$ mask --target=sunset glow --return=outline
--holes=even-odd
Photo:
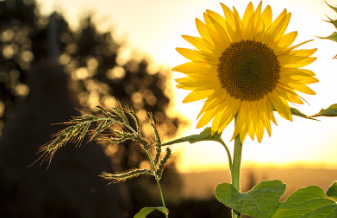
[[[187,0],[183,1],[175,0],[171,1],[131,0],[74,0],[70,1],[62,0],[55,1],[43,0],[37,0],[42,14],[48,15],[55,9],[63,14],[75,30],[79,19],[89,14],[94,14],[94,21],[101,30],[111,30],[116,39],[126,43],[120,57],[127,59],[132,56],[136,58],[143,57],[143,53],[153,61],[152,68],[156,69],[161,66],[165,69],[170,69],[175,66],[188,61],[176,52],[175,47],[192,48],[190,44],[183,39],[181,35],[199,36],[195,24],[195,18],[202,19],[203,12],[208,9],[222,14],[221,7],[218,1]],[[260,144],[247,138],[243,147],[243,167],[255,167],[271,166],[278,167],[287,167],[298,166],[315,168],[320,167],[337,169],[337,118],[320,118],[320,122],[294,117],[293,123],[283,119],[275,113],[278,126],[272,125],[272,138],[266,135]],[[317,59],[314,63],[306,67],[316,73],[319,83],[309,86],[316,91],[316,95],[304,97],[310,103],[299,107],[292,105],[304,113],[310,115],[317,113],[321,108],[326,108],[330,105],[337,102],[336,88],[337,76],[337,60],[330,60],[337,52],[337,44],[331,41],[318,39],[314,36],[327,36],[335,31],[334,26],[324,21],[327,17],[336,18],[336,13],[326,5],[324,1],[318,0],[313,1],[297,0],[271,1],[265,0],[263,4],[263,8],[269,4],[273,9],[273,19],[285,8],[293,14],[286,32],[298,31],[298,36],[293,44],[297,44],[310,39],[315,39],[300,49],[319,48],[314,55]],[[228,168],[226,152],[220,144],[210,142],[208,143],[174,145],[173,153],[179,154],[178,161],[178,169],[182,172],[216,170]],[[175,94],[169,97],[175,98],[174,106],[169,113],[175,113],[179,111],[191,120],[191,126],[179,132],[179,137],[199,133],[203,129],[195,129],[197,116],[202,106],[202,102],[182,104],[182,100],[189,92],[176,89],[173,78],[180,78],[183,74],[171,72],[171,88]],[[245,0],[236,1],[225,0],[221,2],[231,8],[234,5],[242,17],[242,15],[249,1]],[[233,145],[230,141],[234,127],[231,123],[223,132],[223,139],[232,151]],[[252,2],[255,8],[260,1],[253,0]],[[328,4],[337,5],[336,1],[329,0]]]

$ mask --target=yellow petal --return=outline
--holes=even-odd
[[[230,44],[230,40],[227,34],[220,24],[214,19],[210,15],[210,20],[211,20],[214,26],[214,27],[219,35],[221,39],[221,42],[225,48],[228,48]]]
[[[187,62],[189,63],[182,64],[177,66],[172,69],[172,71],[180,72],[190,76],[191,75],[195,74],[199,72],[208,73],[210,74],[217,73],[216,69],[214,69],[208,65],[202,65],[198,63],[194,62]]]
[[[218,57],[214,56],[214,54],[210,53],[202,52],[195,50],[183,48],[176,48],[177,52],[179,53],[186,58],[190,60],[195,62],[196,61],[202,61],[211,63],[218,64],[219,61]]]
[[[241,103],[241,101],[236,99],[232,97],[230,97],[232,102],[230,107],[226,108],[229,109],[225,111],[221,119],[219,126],[220,131],[221,131],[226,128],[229,123],[234,119],[235,115],[236,115]]]
[[[197,124],[196,128],[200,128],[204,126],[210,122],[210,121],[218,111],[218,107],[214,107],[213,109],[206,111],[205,112]]]
[[[199,85],[203,83],[213,83],[213,86],[216,81],[217,83],[217,78],[209,77],[203,77],[203,79],[198,79],[190,77],[185,77],[183,78],[179,78],[175,79],[175,81],[181,84],[186,85],[191,84],[195,85]],[[206,79],[208,80],[205,80]]]
[[[224,102],[219,105],[219,109],[218,113],[215,116],[213,120],[211,128],[211,131],[212,137],[216,131],[219,130],[218,132],[222,132],[219,129],[220,122],[223,115],[226,110],[226,108],[229,106]]]
[[[233,12],[235,21],[238,28],[237,30],[239,35],[240,40],[243,36],[245,29],[245,27],[240,17],[238,12],[234,6],[233,7]]]
[[[315,57],[307,57],[305,60],[294,63],[292,63],[284,64],[283,67],[294,68],[300,68],[308,65],[314,62],[317,58]]]
[[[261,119],[265,128],[266,128],[268,135],[271,136],[271,126],[270,119],[269,119],[266,111],[263,111],[264,113],[263,117]]]
[[[263,40],[264,43],[268,45],[273,44],[275,40],[280,33],[284,27],[284,25],[287,19],[287,16],[284,16],[278,24],[279,25],[271,25],[265,38]]]
[[[203,38],[208,45],[212,47],[211,45],[213,44],[214,46],[213,41],[210,35],[206,26],[203,22],[196,18],[195,20],[197,28],[198,31],[201,37],[202,38]]]
[[[209,80],[205,81],[189,77],[185,77],[183,78],[179,78],[174,80],[177,82],[178,82],[177,87],[179,88],[183,88],[189,90],[190,87],[192,90],[197,88],[200,90],[204,89],[205,91],[206,89],[213,90],[217,89],[222,86],[221,85],[220,82],[219,82],[215,80]]]
[[[286,67],[290,65],[291,64],[296,64],[300,62],[304,61],[309,58],[305,56],[297,56],[286,54],[281,55],[277,56],[278,61],[279,61],[281,66]]]
[[[276,110],[280,115],[281,116],[288,120],[292,121],[292,116],[289,105],[288,105],[287,101],[286,101],[281,97],[280,97],[272,92],[273,93],[268,93],[268,95],[267,95],[269,100],[273,105]]]
[[[234,25],[236,24],[233,13],[227,6],[222,3],[220,3],[223,10],[226,21],[231,24]],[[237,26],[236,28],[236,25],[234,30],[236,30]]]
[[[219,14],[215,12],[210,10],[206,10],[207,14],[215,20],[220,24],[222,28],[226,31],[226,21],[224,17],[223,17]]]
[[[263,137],[264,133],[264,125],[263,125],[261,120],[259,119],[257,124],[256,131],[256,135],[259,143],[260,143]]]
[[[251,122],[250,125],[248,132],[249,135],[252,141],[254,141],[255,135],[255,128],[256,128],[253,124],[253,122]]]
[[[290,55],[301,56],[307,56],[307,57],[312,55],[313,54],[317,51],[317,48],[313,48],[315,49],[305,49],[297,50],[290,52]]]
[[[256,14],[260,16],[261,14],[262,6],[262,2],[261,0],[255,12]]]
[[[292,103],[301,104],[303,104],[303,101],[299,97],[296,92],[285,87],[280,86],[282,85],[277,85],[277,87],[275,89],[282,97]]]
[[[300,83],[295,83],[297,84],[291,84],[292,87],[296,90],[303,93],[311,95],[315,95],[316,94],[315,91],[314,91],[304,84]]]
[[[261,16],[263,21],[265,25],[266,30],[271,24],[272,22],[272,11],[270,6],[268,4],[267,6],[263,12]]]
[[[196,48],[200,51],[205,51],[210,53],[214,52],[211,47],[208,46],[202,38],[189,36],[185,35],[182,35],[182,37]],[[220,56],[221,54],[219,53],[218,55]]]
[[[269,119],[276,125],[277,125],[276,119],[275,119],[272,106],[270,101],[269,100],[267,95],[265,95],[262,100],[262,104],[264,108],[267,113],[266,113]]]
[[[252,114],[250,119],[252,119],[253,125],[256,126],[257,126],[258,120],[260,119],[259,116],[260,118],[259,114],[260,114],[259,112],[255,101],[248,102],[250,103],[250,106]]]
[[[242,37],[240,33],[240,25],[238,20],[236,19],[235,18],[233,12],[225,5],[221,3],[220,3],[222,7],[225,17],[226,21],[228,25],[227,26],[227,30],[230,34],[232,40],[239,41],[240,41]]]
[[[303,77],[300,81],[301,83],[306,84],[313,84],[319,82],[319,80],[317,78],[313,77]]]
[[[280,15],[273,21],[269,28],[269,29],[273,29],[277,26],[279,25],[283,18],[287,16],[287,11],[285,8]]]
[[[306,70],[303,69],[291,68],[282,67],[280,71],[280,75],[281,77],[285,75],[288,77],[292,78],[293,77],[297,77],[301,76],[301,78],[304,77],[310,77],[312,76],[309,71],[307,74]]]
[[[279,54],[291,51],[300,46],[309,42],[314,41],[312,40],[307,40],[307,41],[300,43],[291,47],[289,47],[279,52],[281,53]]]
[[[244,14],[242,18],[242,21],[245,27],[246,28],[247,28],[249,20],[250,20],[254,12],[254,8],[252,2],[249,2],[249,3]]]
[[[300,70],[302,72],[307,74],[311,76],[315,76],[315,73],[313,71],[305,69],[297,69]]]
[[[255,35],[255,24],[256,16],[255,12],[254,12],[251,17],[247,22],[248,22],[243,38],[246,40],[250,39],[250,40],[254,39]]]
[[[206,101],[203,106],[203,107],[197,117],[197,119],[199,118],[201,114],[203,114],[206,110],[210,110],[210,109],[215,107],[222,103],[222,104],[224,103],[228,104],[228,103],[230,100],[229,96],[226,92],[225,94],[221,89],[216,91],[206,100]],[[225,108],[222,109],[225,110]]]
[[[249,125],[248,118],[247,120],[250,111],[249,109],[249,105],[248,101],[242,101],[240,108],[238,111],[237,118],[237,120],[235,124],[235,129],[232,137],[232,141],[239,133],[240,135],[240,141],[243,142],[247,134],[249,126],[246,125],[248,124]]]
[[[287,15],[285,24],[283,25],[283,29],[281,30],[277,37],[278,37],[284,34],[289,24],[291,17],[291,13],[288,13]]]
[[[211,95],[214,91],[215,90],[209,90],[199,91],[193,90],[191,93],[184,98],[183,103],[187,103],[201,100],[206,98]]]
[[[226,48],[221,42],[221,39],[214,26],[207,13],[204,13],[204,18],[207,29],[214,43],[215,47],[220,50],[221,54]]]
[[[298,31],[294,31],[289,33],[288,33],[282,36],[279,41],[277,45],[282,48],[284,48],[288,47],[294,42],[296,38],[298,33],[296,32]]]

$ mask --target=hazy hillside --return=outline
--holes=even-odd
[[[296,168],[290,169],[278,169],[268,168],[264,169],[244,168],[241,172],[241,190],[246,191],[262,180],[272,180],[276,179],[281,180],[287,185],[286,193],[282,196],[282,200],[297,189],[313,185],[320,186],[325,191],[337,178],[337,170],[317,169]],[[183,182],[183,195],[186,199],[191,197],[203,199],[214,195],[214,190],[216,185],[223,182],[230,182],[230,175],[228,170],[226,171],[217,171],[198,173],[185,173],[181,175]]]

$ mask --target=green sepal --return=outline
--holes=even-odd
[[[187,142],[191,143],[192,144],[197,142],[206,141],[216,141],[222,143],[222,141],[220,137],[222,133],[218,134],[217,131],[212,137],[211,133],[211,129],[210,127],[206,127],[200,134],[196,135],[192,135],[184,137],[174,140],[164,143],[160,146],[165,146],[178,143]]]
[[[337,116],[337,104],[333,104],[326,109],[321,109],[320,112],[310,117],[316,117],[323,116],[332,117]]]
[[[326,39],[331,40],[337,42],[337,32],[333,32],[332,34],[326,37],[319,37],[319,39]]]
[[[330,5],[326,2],[327,5],[337,13],[337,7],[332,6]]]
[[[155,210],[159,210],[161,212],[165,214],[165,209],[167,214],[169,213],[167,212],[169,212],[167,208],[166,209],[163,207],[145,207],[141,209],[134,217],[135,218],[146,218],[148,214]]]
[[[279,205],[279,200],[286,188],[286,185],[279,180],[272,180],[268,181],[263,181],[256,185],[253,189],[246,193],[240,193],[232,184],[226,183],[222,183],[217,186],[215,190],[216,198],[222,203],[240,213],[248,215],[252,217],[259,218],[266,218],[270,217],[276,211],[273,209]]]
[[[289,196],[285,202],[281,202],[276,212],[271,218],[283,218],[287,217],[296,218],[328,218],[337,218],[337,204],[326,195],[320,187],[314,186],[308,186],[310,187],[300,189],[295,192]]]
[[[326,17],[330,20],[325,22],[327,22],[333,24],[337,30],[337,20],[333,20],[329,17]]]
[[[326,195],[330,198],[336,202],[337,202],[337,181],[335,181],[328,189],[326,192]]]
[[[304,118],[313,120],[320,121],[316,119],[308,116],[297,109],[295,108],[290,107],[290,108],[292,115],[293,115]]]

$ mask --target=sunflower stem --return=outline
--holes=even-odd
[[[167,210],[164,199],[161,188],[160,183],[160,179],[158,175],[156,170],[156,166],[149,151],[147,149],[146,151],[148,156],[151,163],[151,164],[155,177],[158,187],[162,203],[163,204],[165,217],[168,218]]]
[[[234,149],[233,164],[231,172],[232,185],[240,192],[240,174],[241,166],[242,148],[242,143],[241,143],[239,134],[238,134],[234,142]],[[241,218],[240,213],[234,210],[232,210],[232,217],[235,218]],[[236,117],[235,120],[236,122]]]

